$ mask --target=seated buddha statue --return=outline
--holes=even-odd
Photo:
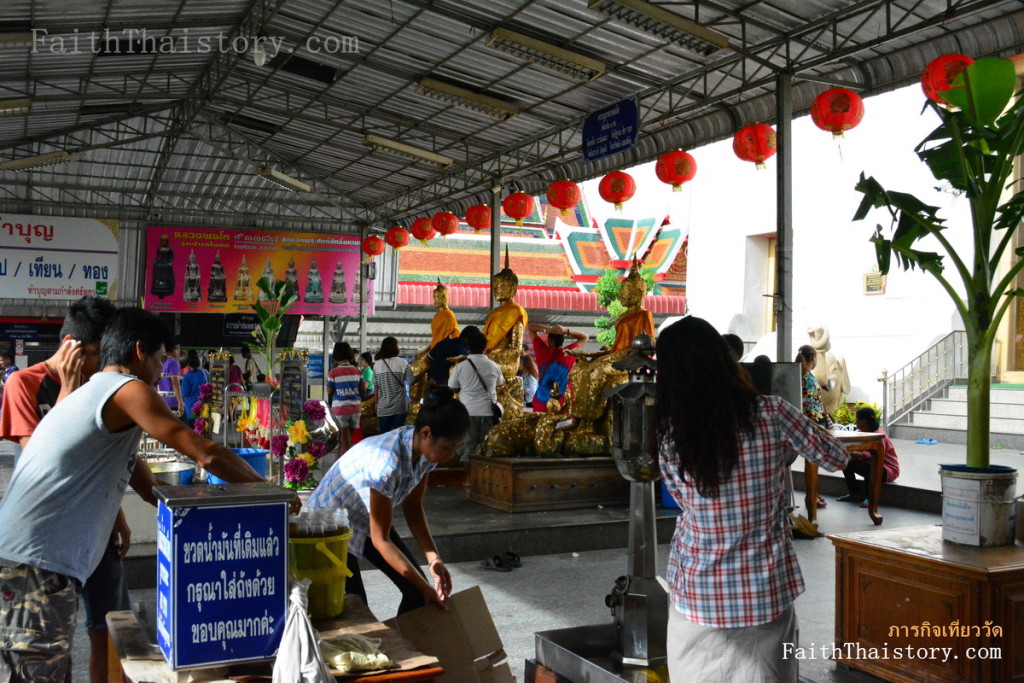
[[[299,292],[298,273],[293,259],[290,259],[285,275],[285,282],[286,284],[285,291],[295,294],[298,298]]]
[[[460,330],[455,314],[449,307],[449,289],[439,280],[433,292],[434,303],[437,312],[431,322],[431,340],[428,346],[421,350],[416,356],[411,364],[414,380],[410,388],[412,403],[411,412],[417,411],[420,399],[425,395],[427,388],[428,355],[435,345],[443,340],[459,336]]]
[[[214,257],[214,261],[211,266],[209,284],[209,288],[207,294],[207,301],[214,302],[223,302],[227,301],[226,288],[226,277],[224,269],[221,263],[221,257],[218,250]]]
[[[251,289],[250,274],[247,265],[244,253],[241,258],[241,262],[238,270],[237,277],[232,297],[234,301],[250,301],[251,297]]]
[[[513,300],[518,290],[518,278],[509,266],[509,255],[506,248],[505,268],[492,277],[492,293],[498,304],[488,312],[483,331],[487,341],[485,352],[501,369],[505,380],[504,385],[498,387],[498,398],[504,409],[503,421],[514,420],[523,414],[523,393],[522,380],[517,374],[523,346],[523,334],[528,321],[528,315],[525,309]]]
[[[196,256],[194,250],[190,253],[185,269],[184,286],[182,296],[183,301],[190,302],[197,302],[201,300],[201,293],[200,270],[196,260]]]
[[[272,287],[276,279],[269,256],[266,261],[265,267],[261,275],[261,279],[266,279],[270,286]],[[259,299],[262,301],[267,301],[266,294],[261,290],[259,293]]]
[[[612,364],[627,357],[633,339],[643,332],[652,338],[656,337],[652,314],[642,306],[648,286],[640,273],[639,264],[635,258],[631,270],[620,286],[619,301],[627,309],[617,319],[615,327],[616,336],[611,348],[605,351],[589,352],[576,350],[567,352],[580,358],[569,374],[569,382],[573,389],[565,412],[573,419],[573,427],[566,437],[565,450],[574,455],[607,455],[611,424],[605,391],[626,381],[627,375],[625,371],[615,369]]]
[[[323,295],[322,278],[318,269],[317,263],[314,258],[307,273],[307,281],[305,289],[305,301],[309,303],[324,303]]]

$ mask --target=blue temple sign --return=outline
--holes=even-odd
[[[585,161],[594,161],[626,150],[636,146],[639,132],[639,107],[636,97],[623,100],[588,115],[583,123],[583,156]]]
[[[175,670],[273,658],[279,648],[284,626],[289,589],[287,574],[287,493],[269,484],[172,487],[158,487],[157,641],[171,668]]]

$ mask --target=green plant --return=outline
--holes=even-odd
[[[273,383],[272,370],[274,363],[274,349],[278,335],[282,327],[284,315],[288,309],[298,301],[298,294],[288,289],[286,281],[276,279],[272,285],[268,278],[262,276],[256,283],[262,295],[251,306],[257,315],[258,325],[253,329],[252,334],[258,344],[265,363],[267,380]]]
[[[960,109],[952,112],[929,101],[927,106],[937,113],[942,123],[914,150],[938,180],[946,181],[969,200],[972,225],[973,253],[969,260],[959,255],[947,238],[945,221],[938,216],[939,209],[910,194],[887,191],[876,179],[861,177],[856,189],[865,195],[853,219],[862,220],[872,208],[884,208],[891,214],[892,238],[886,238],[879,224],[872,238],[881,272],[888,273],[893,258],[905,271],[918,267],[934,277],[951,298],[966,328],[968,353],[967,466],[982,468],[989,466],[991,353],[997,326],[1016,295],[1024,295],[1013,283],[1024,264],[1019,258],[1010,262],[1004,274],[997,274],[1010,248],[1017,257],[1024,255],[1024,248],[1015,248],[1015,236],[1024,213],[1024,191],[1018,190],[1001,203],[1024,139],[1024,100],[1019,98],[1007,111],[1015,83],[1014,64],[1006,59],[983,58],[968,67],[941,96]],[[961,296],[943,270],[947,258],[964,288]],[[925,239],[938,243],[945,255],[929,250]]]
[[[837,423],[847,425],[856,423],[856,412],[864,407],[870,407],[879,419],[881,418],[881,411],[878,404],[861,401],[856,402],[851,408],[850,403],[845,395],[832,416]]]
[[[613,269],[606,269],[595,284],[594,290],[598,297],[598,306],[606,310],[606,315],[595,319],[594,324],[599,331],[597,335],[597,340],[600,344],[611,347],[615,340],[615,322],[627,310],[618,300],[621,284],[621,274],[619,270]],[[647,291],[653,293],[656,285],[652,272],[641,272],[641,274],[647,284]]]

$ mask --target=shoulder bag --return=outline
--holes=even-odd
[[[501,420],[503,413],[503,407],[498,403],[492,401],[492,415],[496,422]],[[466,360],[470,364],[485,390],[489,390],[487,385],[472,360],[467,357]]]

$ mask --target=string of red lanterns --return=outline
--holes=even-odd
[[[921,82],[924,93],[928,98],[937,103],[949,107],[951,106],[942,96],[940,91],[952,89],[954,80],[965,68],[974,63],[973,59],[962,54],[950,53],[939,57],[931,61],[922,73]]]
[[[534,200],[530,195],[520,191],[509,195],[503,200],[502,205],[505,214],[515,220],[516,226],[522,226],[524,219],[532,215],[534,208]]]
[[[434,214],[431,220],[431,223],[434,230],[445,238],[449,235],[458,231],[459,219],[451,211],[445,211]]]
[[[576,207],[581,200],[582,196],[581,190],[577,184],[567,179],[561,179],[550,184],[547,190],[546,196],[549,203],[560,210],[562,216],[568,216],[571,210]]]
[[[773,156],[777,150],[776,131],[768,125],[756,122],[743,127],[734,135],[733,144],[734,153],[742,160],[754,162],[759,170],[765,168],[764,161]]]
[[[385,249],[385,242],[379,236],[371,235],[363,239],[361,246],[362,251],[367,255],[363,259],[364,263],[369,261],[373,258],[383,253]]]
[[[384,239],[386,243],[396,250],[405,246],[409,243],[410,237],[410,233],[403,226],[394,226],[386,231]]]
[[[862,98],[856,93],[846,88],[833,88],[823,92],[816,97],[810,109],[810,114],[813,122],[820,129],[831,132],[835,137],[842,137],[844,132],[857,126],[864,117],[864,106]]]

